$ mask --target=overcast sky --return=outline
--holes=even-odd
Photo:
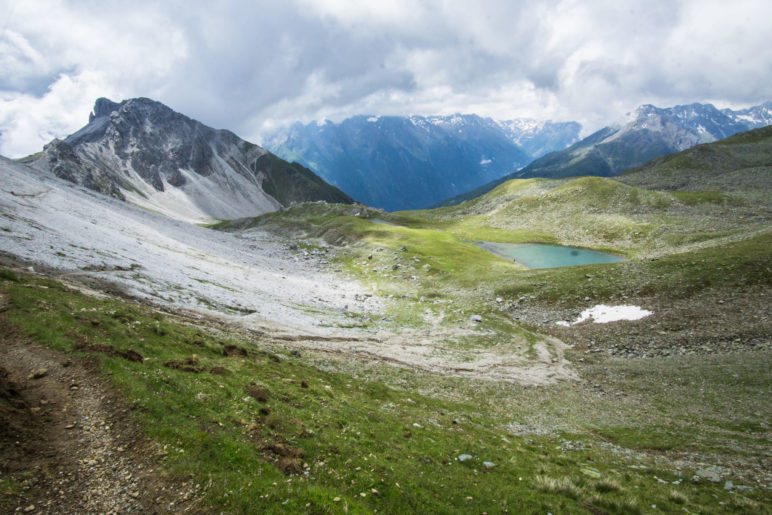
[[[354,114],[428,114],[475,113],[500,119],[527,118],[580,121],[588,132],[615,121],[644,102],[664,107],[685,103],[710,101],[719,107],[744,107],[772,99],[772,2],[768,0],[644,0],[497,1],[337,0],[216,1],[0,0],[0,154],[15,157],[38,151],[52,138],[65,136],[86,124],[95,99],[103,95],[116,101],[137,96],[148,96],[216,128],[227,128],[258,144],[267,128],[296,121],[339,120]]]

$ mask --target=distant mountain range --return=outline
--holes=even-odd
[[[339,122],[296,124],[268,136],[264,142],[265,146],[283,158],[297,161],[313,169],[323,178],[359,201],[372,206],[392,210],[423,208],[438,201],[469,190],[517,170],[544,153],[563,148],[577,141],[581,126],[575,122],[558,123],[529,120],[498,121],[473,115],[431,116],[387,116],[378,117],[360,115]]]
[[[179,219],[197,222],[254,216],[298,202],[310,200],[351,203],[352,199],[297,163],[288,163],[260,147],[241,139],[230,131],[213,129],[150,99],[136,98],[117,103],[101,97],[96,103],[86,126],[63,140],[55,140],[48,144],[41,153],[22,160],[26,164],[77,184]]]
[[[529,120],[497,121],[475,115],[388,117],[356,116],[340,123],[296,124],[267,138],[267,145],[292,163],[227,131],[212,129],[155,101],[141,97],[117,103],[103,98],[97,100],[87,125],[63,140],[53,140],[42,152],[23,160],[26,164],[88,188],[182,220],[200,222],[255,216],[303,201],[359,202],[389,210],[417,209],[437,205],[451,205],[483,194],[509,179],[536,177],[556,178],[582,175],[615,176],[655,158],[751,129],[772,124],[772,102],[737,111],[716,108],[709,104],[694,104],[663,109],[648,105],[638,108],[624,127],[607,127],[577,142],[580,126],[575,122],[554,123]]]
[[[630,122],[620,127],[606,127],[563,150],[556,151],[539,158],[520,170],[506,175],[483,186],[442,202],[436,205],[452,205],[478,196],[513,178],[529,178],[534,177],[557,178],[587,175],[594,176],[615,176],[655,158],[687,149],[699,144],[713,142],[747,130],[763,127],[772,124],[772,101],[746,109],[734,111],[730,109],[719,110],[710,104],[691,104],[662,109],[649,105],[640,106],[633,114]]]

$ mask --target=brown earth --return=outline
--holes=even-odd
[[[163,464],[165,452],[142,435],[131,415],[132,408],[102,380],[95,359],[70,357],[35,343],[24,337],[0,315],[0,513],[162,513],[207,512],[206,506],[201,505],[201,488],[191,482],[175,481],[166,474]]]
[[[520,305],[512,307],[510,311],[514,319],[527,324],[537,331],[550,334],[575,347],[575,352],[598,353],[629,358],[697,354],[711,354],[744,351],[762,351],[772,349],[772,305],[769,301],[772,291],[766,286],[755,286],[742,289],[712,288],[684,298],[669,299],[662,297],[638,297],[608,302],[587,302],[586,308],[599,303],[615,305],[632,304],[653,311],[654,315],[635,321],[624,321],[607,324],[599,324],[589,321],[569,327],[556,326],[556,320],[574,321],[584,308],[562,309],[542,304]]]

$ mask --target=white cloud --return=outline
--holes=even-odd
[[[446,0],[367,2],[351,0],[310,0],[245,2],[226,0],[216,3],[184,2],[45,0],[36,2],[0,1],[0,132],[0,154],[16,155],[34,152],[52,135],[63,136],[82,125],[96,96],[111,96],[115,100],[146,95],[213,126],[230,128],[244,137],[257,141],[264,127],[300,120],[339,119],[354,114],[443,114],[467,111],[499,118],[526,117],[577,120],[593,130],[643,103],[666,105],[711,100],[722,105],[747,105],[772,98],[772,51],[765,22],[772,17],[772,4],[762,0],[739,0],[731,4],[710,0],[659,0],[628,2],[605,0],[520,1],[492,0],[474,3]]]
[[[106,95],[115,96],[117,92],[111,88],[100,74],[95,72],[85,72],[74,76],[64,74],[58,77],[46,93],[39,97],[25,94],[13,93],[0,95],[0,118],[2,154],[16,157],[36,152],[53,139],[67,135],[74,132],[87,123],[95,98]]]

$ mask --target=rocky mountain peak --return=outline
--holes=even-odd
[[[118,110],[122,105],[103,97],[99,97],[96,101],[93,109],[89,117],[89,123],[93,122],[94,119],[99,117],[108,116],[114,111]]]
[[[261,214],[295,202],[313,200],[348,202],[353,201],[337,189],[332,188],[309,170],[270,156],[264,149],[241,139],[230,131],[213,129],[158,102],[147,98],[134,98],[117,103],[100,97],[95,103],[87,125],[64,140],[56,140],[49,144],[32,166],[48,171],[61,178],[100,192],[185,220],[231,219]]]

